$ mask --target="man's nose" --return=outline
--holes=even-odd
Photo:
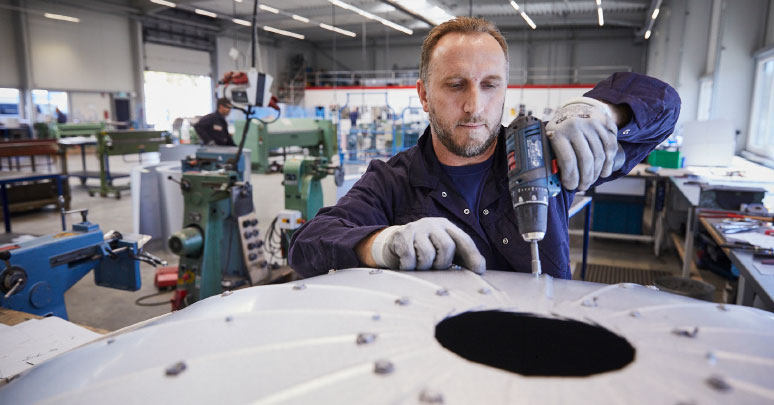
[[[466,114],[473,115],[478,115],[481,111],[483,107],[483,96],[480,89],[476,86],[471,86],[470,90],[469,90],[465,96],[465,100],[463,105],[463,109]]]

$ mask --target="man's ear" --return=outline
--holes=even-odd
[[[425,85],[421,79],[418,79],[416,83],[418,95],[424,111],[429,112],[427,97],[427,90],[425,86]]]

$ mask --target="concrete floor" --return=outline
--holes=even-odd
[[[165,303],[158,306],[139,306],[134,303],[138,298],[156,293],[153,283],[154,268],[146,264],[141,264],[142,288],[134,293],[95,286],[91,275],[86,276],[64,295],[71,322],[112,331],[168,312],[170,308],[168,302],[172,293],[168,292],[148,300]],[[678,274],[681,267],[679,260],[673,252],[667,251],[657,258],[653,255],[651,245],[646,243],[592,239],[589,250],[589,263],[668,271]],[[72,196],[71,209],[89,208],[89,220],[100,225],[103,231],[114,229],[125,233],[132,232],[131,198],[128,190],[124,192],[122,199],[91,197],[77,179],[71,179]],[[262,231],[266,229],[278,211],[284,208],[284,200],[281,173],[262,175],[252,174],[251,179],[254,186],[254,201]],[[14,233],[25,233],[40,235],[60,231],[60,215],[54,208],[14,215],[12,221]],[[164,248],[165,241],[151,241],[145,249],[176,266],[178,258]],[[137,163],[135,157],[111,157],[110,165],[113,172],[126,172]],[[325,205],[333,204],[336,199],[336,188],[331,175],[322,180]],[[580,262],[582,241],[581,237],[572,237],[571,242],[571,263]],[[80,169],[80,156],[71,154],[68,158],[68,166],[72,169]],[[724,282],[716,279],[713,283],[722,289]],[[129,179],[116,180],[116,184],[128,184]],[[96,163],[94,156],[88,156],[89,165]],[[68,225],[80,217],[75,215],[68,219]],[[90,180],[91,184],[97,185],[96,180]]]

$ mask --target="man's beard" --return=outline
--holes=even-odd
[[[483,142],[468,138],[466,144],[459,144],[454,142],[453,135],[454,127],[445,126],[436,119],[434,109],[431,107],[429,111],[429,120],[431,129],[448,151],[457,156],[465,158],[477,157],[487,150],[495,141],[500,130],[499,125],[501,118],[498,120],[496,125],[491,125],[478,117],[472,117],[464,121],[461,121],[453,124],[454,126],[467,123],[484,123],[489,130],[489,136]]]

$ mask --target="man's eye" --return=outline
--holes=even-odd
[[[448,87],[455,89],[463,87],[462,86],[462,84],[460,83],[447,83]]]

